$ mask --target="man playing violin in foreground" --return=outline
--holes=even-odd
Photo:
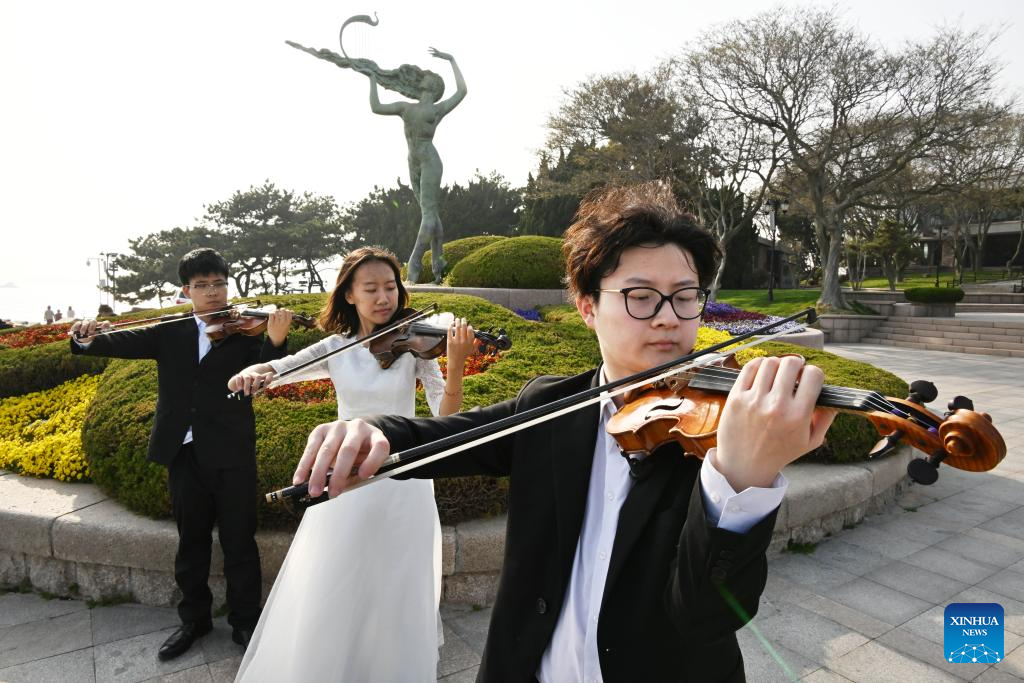
[[[786,484],[780,469],[821,444],[835,413],[814,406],[823,383],[823,372],[797,358],[758,358],[745,365],[729,395],[719,426],[717,445],[703,461],[685,457],[675,442],[657,449],[633,471],[604,427],[622,401],[617,397],[413,470],[415,477],[443,477],[485,474],[510,476],[505,560],[478,681],[680,681],[742,680],[745,674],[735,632],[756,612],[768,569],[765,554]],[[584,200],[563,242],[568,285],[582,319],[597,335],[603,362],[599,368],[575,377],[538,377],[525,386],[516,399],[445,418],[409,419],[389,416],[320,425],[313,432],[293,478],[296,485],[308,479],[310,496],[321,494],[329,467],[331,495],[374,473],[388,454],[493,421],[662,364],[692,351],[706,296],[703,287],[713,278],[720,253],[714,238],[678,207],[667,186],[649,184],[596,192]],[[346,476],[357,463],[358,475]]]
[[[160,660],[172,659],[187,651],[195,640],[211,630],[212,595],[208,586],[213,524],[217,524],[223,553],[229,616],[235,642],[246,645],[259,616],[262,587],[259,553],[254,535],[256,528],[256,500],[255,421],[251,399],[227,400],[223,387],[231,376],[253,363],[282,357],[286,352],[286,339],[292,315],[288,310],[275,311],[268,320],[267,337],[235,334],[213,344],[205,333],[212,313],[228,309],[228,266],[214,249],[196,249],[181,258],[178,270],[185,295],[192,300],[194,317],[135,329],[107,332],[111,322],[77,321],[71,327],[71,353],[123,358],[157,360],[159,382],[156,414],[148,450],[148,460],[167,465],[172,508],[179,535],[174,576],[183,596],[177,607],[182,624],[159,649]]]

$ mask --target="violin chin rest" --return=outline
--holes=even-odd
[[[930,485],[935,483],[938,478],[938,470],[937,465],[932,464],[923,458],[915,458],[908,463],[907,471],[908,475],[917,483],[924,485]]]

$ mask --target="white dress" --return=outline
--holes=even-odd
[[[441,534],[432,481],[387,479],[306,509],[236,676],[236,681],[293,681],[402,682],[435,681],[441,630],[438,613],[441,585]],[[384,414],[415,416],[415,379],[422,381],[432,413],[438,414],[445,384],[436,360],[419,360],[406,352],[388,370],[382,370],[370,352],[361,345],[273,384],[329,376],[337,390],[339,419]],[[331,336],[293,355],[270,363],[278,373],[351,341],[351,337]]]

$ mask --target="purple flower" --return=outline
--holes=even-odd
[[[541,317],[540,312],[536,309],[525,309],[515,308],[514,313],[526,320],[541,322]]]

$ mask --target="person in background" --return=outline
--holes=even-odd
[[[109,321],[84,320],[73,323],[69,334],[72,354],[156,360],[158,375],[158,397],[147,459],[167,466],[171,505],[179,536],[174,566],[175,580],[183,595],[177,607],[182,625],[168,637],[157,653],[160,660],[170,660],[186,652],[195,640],[212,631],[213,596],[208,585],[211,559],[212,530],[216,524],[223,555],[232,640],[245,647],[259,618],[262,584],[259,552],[255,537],[257,521],[257,482],[255,418],[251,400],[228,400],[224,387],[229,378],[251,364],[284,356],[292,313],[282,308],[270,315],[266,336],[232,335],[213,343],[205,332],[211,315],[228,307],[228,263],[213,249],[195,249],[181,257],[177,273],[193,306],[194,316],[165,324],[113,331]]]
[[[69,305],[67,311],[66,318],[69,320],[74,320],[76,316],[75,312],[72,306]]]
[[[291,681],[371,681],[375,683],[416,683],[436,680],[440,629],[438,611],[441,583],[441,529],[431,481],[387,481],[365,492],[306,510],[236,676],[236,683]],[[286,382],[329,377],[336,388],[339,418],[389,413],[414,416],[418,380],[433,415],[451,415],[462,406],[462,381],[466,360],[476,346],[472,329],[463,318],[451,323],[447,343],[448,375],[443,379],[438,361],[404,354],[385,370],[366,346],[359,346],[350,353],[336,355],[282,379]],[[248,394],[272,381],[274,377],[352,341],[402,316],[409,298],[401,279],[401,266],[393,254],[375,246],[353,250],[343,261],[335,286],[320,317],[321,328],[335,334],[293,355],[245,369],[230,380],[227,388]],[[371,617],[375,628],[368,634],[358,620],[337,620],[339,610]],[[401,643],[401,657],[387,656],[388,642]],[[350,588],[337,590],[340,576]]]
[[[52,324],[55,318],[54,313],[50,305],[49,304],[44,312],[44,319],[46,324]]]
[[[53,321],[56,322],[61,320],[63,316],[62,317],[62,312],[58,309],[54,314]]]

